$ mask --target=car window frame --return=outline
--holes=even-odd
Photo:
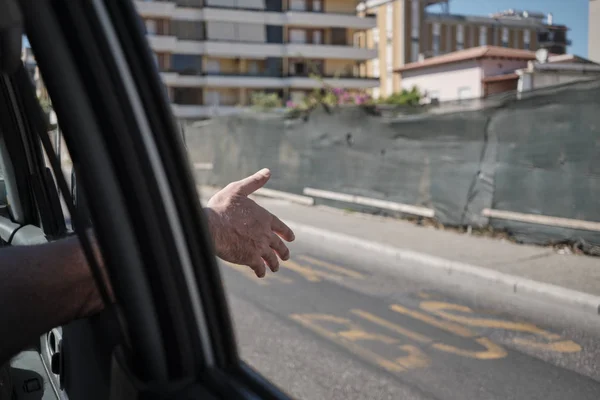
[[[134,359],[146,361],[133,366],[133,370],[147,379],[160,378],[161,368],[172,373],[166,359],[148,357],[144,349],[159,350],[175,345],[177,360],[182,373],[177,379],[196,377],[195,384],[223,397],[283,399],[288,397],[250,369],[240,360],[221,280],[185,151],[138,16],[131,1],[107,2],[96,0],[85,2],[23,0],[26,30],[48,88],[74,163],[80,165],[81,185],[86,197],[99,245],[106,262],[124,318],[130,322],[144,316],[144,331],[130,323],[128,333],[137,340],[146,336],[155,337],[158,348],[154,349],[147,342],[135,343]],[[190,292],[196,290],[200,293],[205,320],[201,320],[208,332],[208,343],[202,341],[201,327],[189,323],[195,306]],[[189,317],[181,321],[157,318],[156,303],[181,304],[181,310],[168,309]],[[168,179],[161,184],[154,176],[145,176],[133,170],[143,165],[161,169]],[[166,342],[159,337],[170,329],[189,342],[185,344]],[[163,212],[170,196],[178,210],[169,216]],[[192,276],[185,274],[184,267],[186,257],[194,268]],[[153,214],[141,219],[149,205],[154,205]],[[140,250],[140,238],[148,239],[144,254]],[[161,252],[169,253],[168,265],[161,261]],[[82,44],[85,40],[98,46],[85,48]],[[158,155],[150,153],[152,145],[161,150]],[[100,214],[101,206],[110,208],[109,213]],[[184,243],[176,243],[173,235],[183,238]],[[52,48],[43,48],[47,40],[53,43]],[[151,273],[160,278],[149,283]],[[215,356],[207,358],[207,347]],[[159,228],[148,232],[148,226]],[[190,336],[190,329],[198,331]],[[154,371],[143,368],[156,367]],[[121,157],[126,150],[127,158]]]

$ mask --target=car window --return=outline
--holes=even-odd
[[[462,398],[557,397],[571,389],[581,398],[595,398],[600,391],[597,369],[583,365],[595,358],[596,335],[589,331],[585,315],[595,318],[600,290],[600,215],[598,211],[598,100],[600,72],[598,42],[586,47],[588,32],[583,25],[598,18],[597,1],[582,2],[567,15],[547,1],[540,10],[505,10],[501,0],[472,7],[449,1],[359,2],[327,2],[295,1],[278,8],[269,1],[251,11],[232,3],[227,10],[243,19],[261,15],[275,18],[265,27],[266,40],[250,45],[240,38],[216,36],[217,20],[196,44],[203,48],[210,74],[162,74],[176,116],[182,124],[186,149],[203,205],[217,207],[232,185],[268,167],[271,178],[249,196],[295,231],[295,242],[286,243],[292,255],[271,272],[266,264],[277,250],[266,251],[264,278],[257,278],[256,267],[223,251],[220,263],[243,359],[297,398]],[[148,38],[156,53],[171,51],[175,60],[190,41],[173,32]],[[195,18],[192,11],[173,1],[174,12],[160,14],[166,22],[175,25],[180,17]],[[137,8],[142,19],[156,18],[155,9],[141,2]],[[272,53],[259,59],[250,47],[259,51]],[[172,96],[183,90],[195,96]],[[197,3],[200,10],[217,11]]]

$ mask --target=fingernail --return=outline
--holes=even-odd
[[[264,168],[259,171],[260,174],[265,176],[267,177],[271,175],[271,171],[267,168]]]

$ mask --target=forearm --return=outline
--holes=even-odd
[[[2,271],[0,282],[0,325],[2,329],[2,342],[0,346],[0,364],[8,359],[28,345],[34,343],[40,335],[57,326],[65,324],[72,320],[101,310],[102,306],[77,237],[63,240],[44,245],[6,248],[0,250],[0,267]]]

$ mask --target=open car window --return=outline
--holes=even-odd
[[[286,398],[283,394],[240,361],[217,268],[206,231],[201,209],[177,128],[132,2],[20,1],[27,35],[34,52],[72,159],[77,185],[82,191],[116,298],[115,307],[107,307],[106,314],[90,322],[94,328],[73,329],[71,335],[63,335],[64,349],[61,382],[69,398],[98,398],[109,393],[117,399],[157,392],[169,397],[195,393],[220,398]],[[93,363],[72,351],[85,342],[97,361]],[[66,202],[73,201],[64,189],[66,182],[58,182]],[[87,240],[87,231],[74,227],[83,242]],[[55,150],[46,146],[47,158],[56,157]],[[108,324],[118,332],[108,340]],[[74,209],[72,220],[79,220],[79,212]],[[91,263],[96,255],[88,254]]]

